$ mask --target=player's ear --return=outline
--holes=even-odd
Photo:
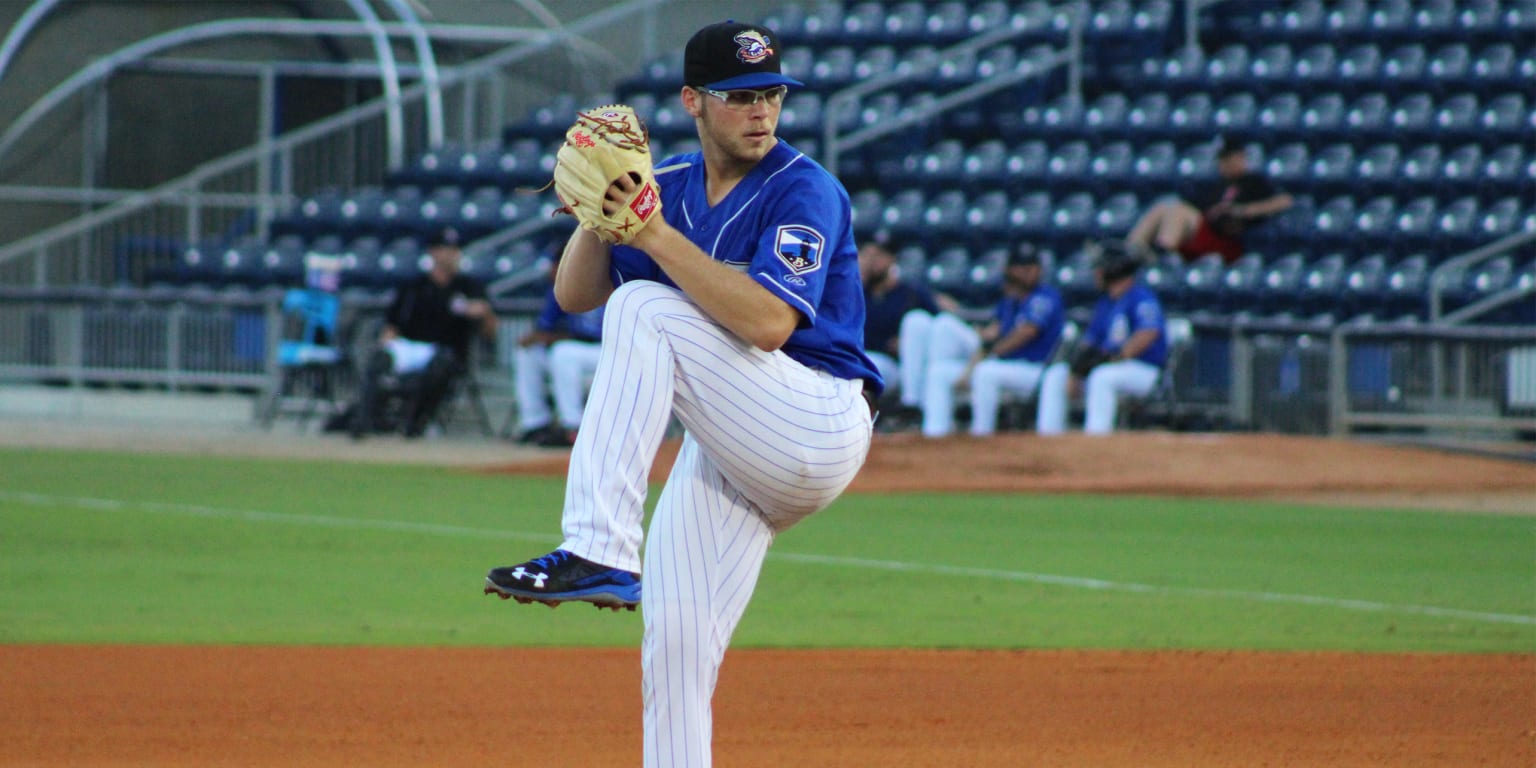
[[[683,86],[681,90],[680,97],[683,107],[691,117],[698,118],[701,114],[703,106],[700,93],[691,87]]]

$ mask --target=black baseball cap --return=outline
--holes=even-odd
[[[462,244],[462,237],[456,228],[449,226],[436,229],[430,232],[426,239],[425,245],[429,248],[448,246],[459,248]]]
[[[766,27],[729,21],[708,25],[696,32],[686,45],[684,59],[684,84],[689,87],[721,90],[770,88],[779,85],[801,87],[804,83],[781,74],[782,46],[778,36]]]
[[[1019,243],[1010,254],[1006,266],[1025,266],[1041,264],[1041,258],[1035,247],[1028,243]]]

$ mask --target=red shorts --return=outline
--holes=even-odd
[[[1196,232],[1180,246],[1179,251],[1186,259],[1192,261],[1208,253],[1219,253],[1225,263],[1231,264],[1243,255],[1243,246],[1241,241],[1218,233],[1213,230],[1206,219],[1202,217]]]

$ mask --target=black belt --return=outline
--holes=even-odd
[[[876,403],[876,395],[867,387],[861,390],[861,394],[869,409],[872,419],[878,415],[878,409]]]

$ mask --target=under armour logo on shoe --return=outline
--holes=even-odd
[[[521,581],[525,576],[534,580],[533,588],[537,589],[542,589],[548,576],[548,573],[530,573],[526,571],[524,566],[518,566],[511,575],[515,579]]]

